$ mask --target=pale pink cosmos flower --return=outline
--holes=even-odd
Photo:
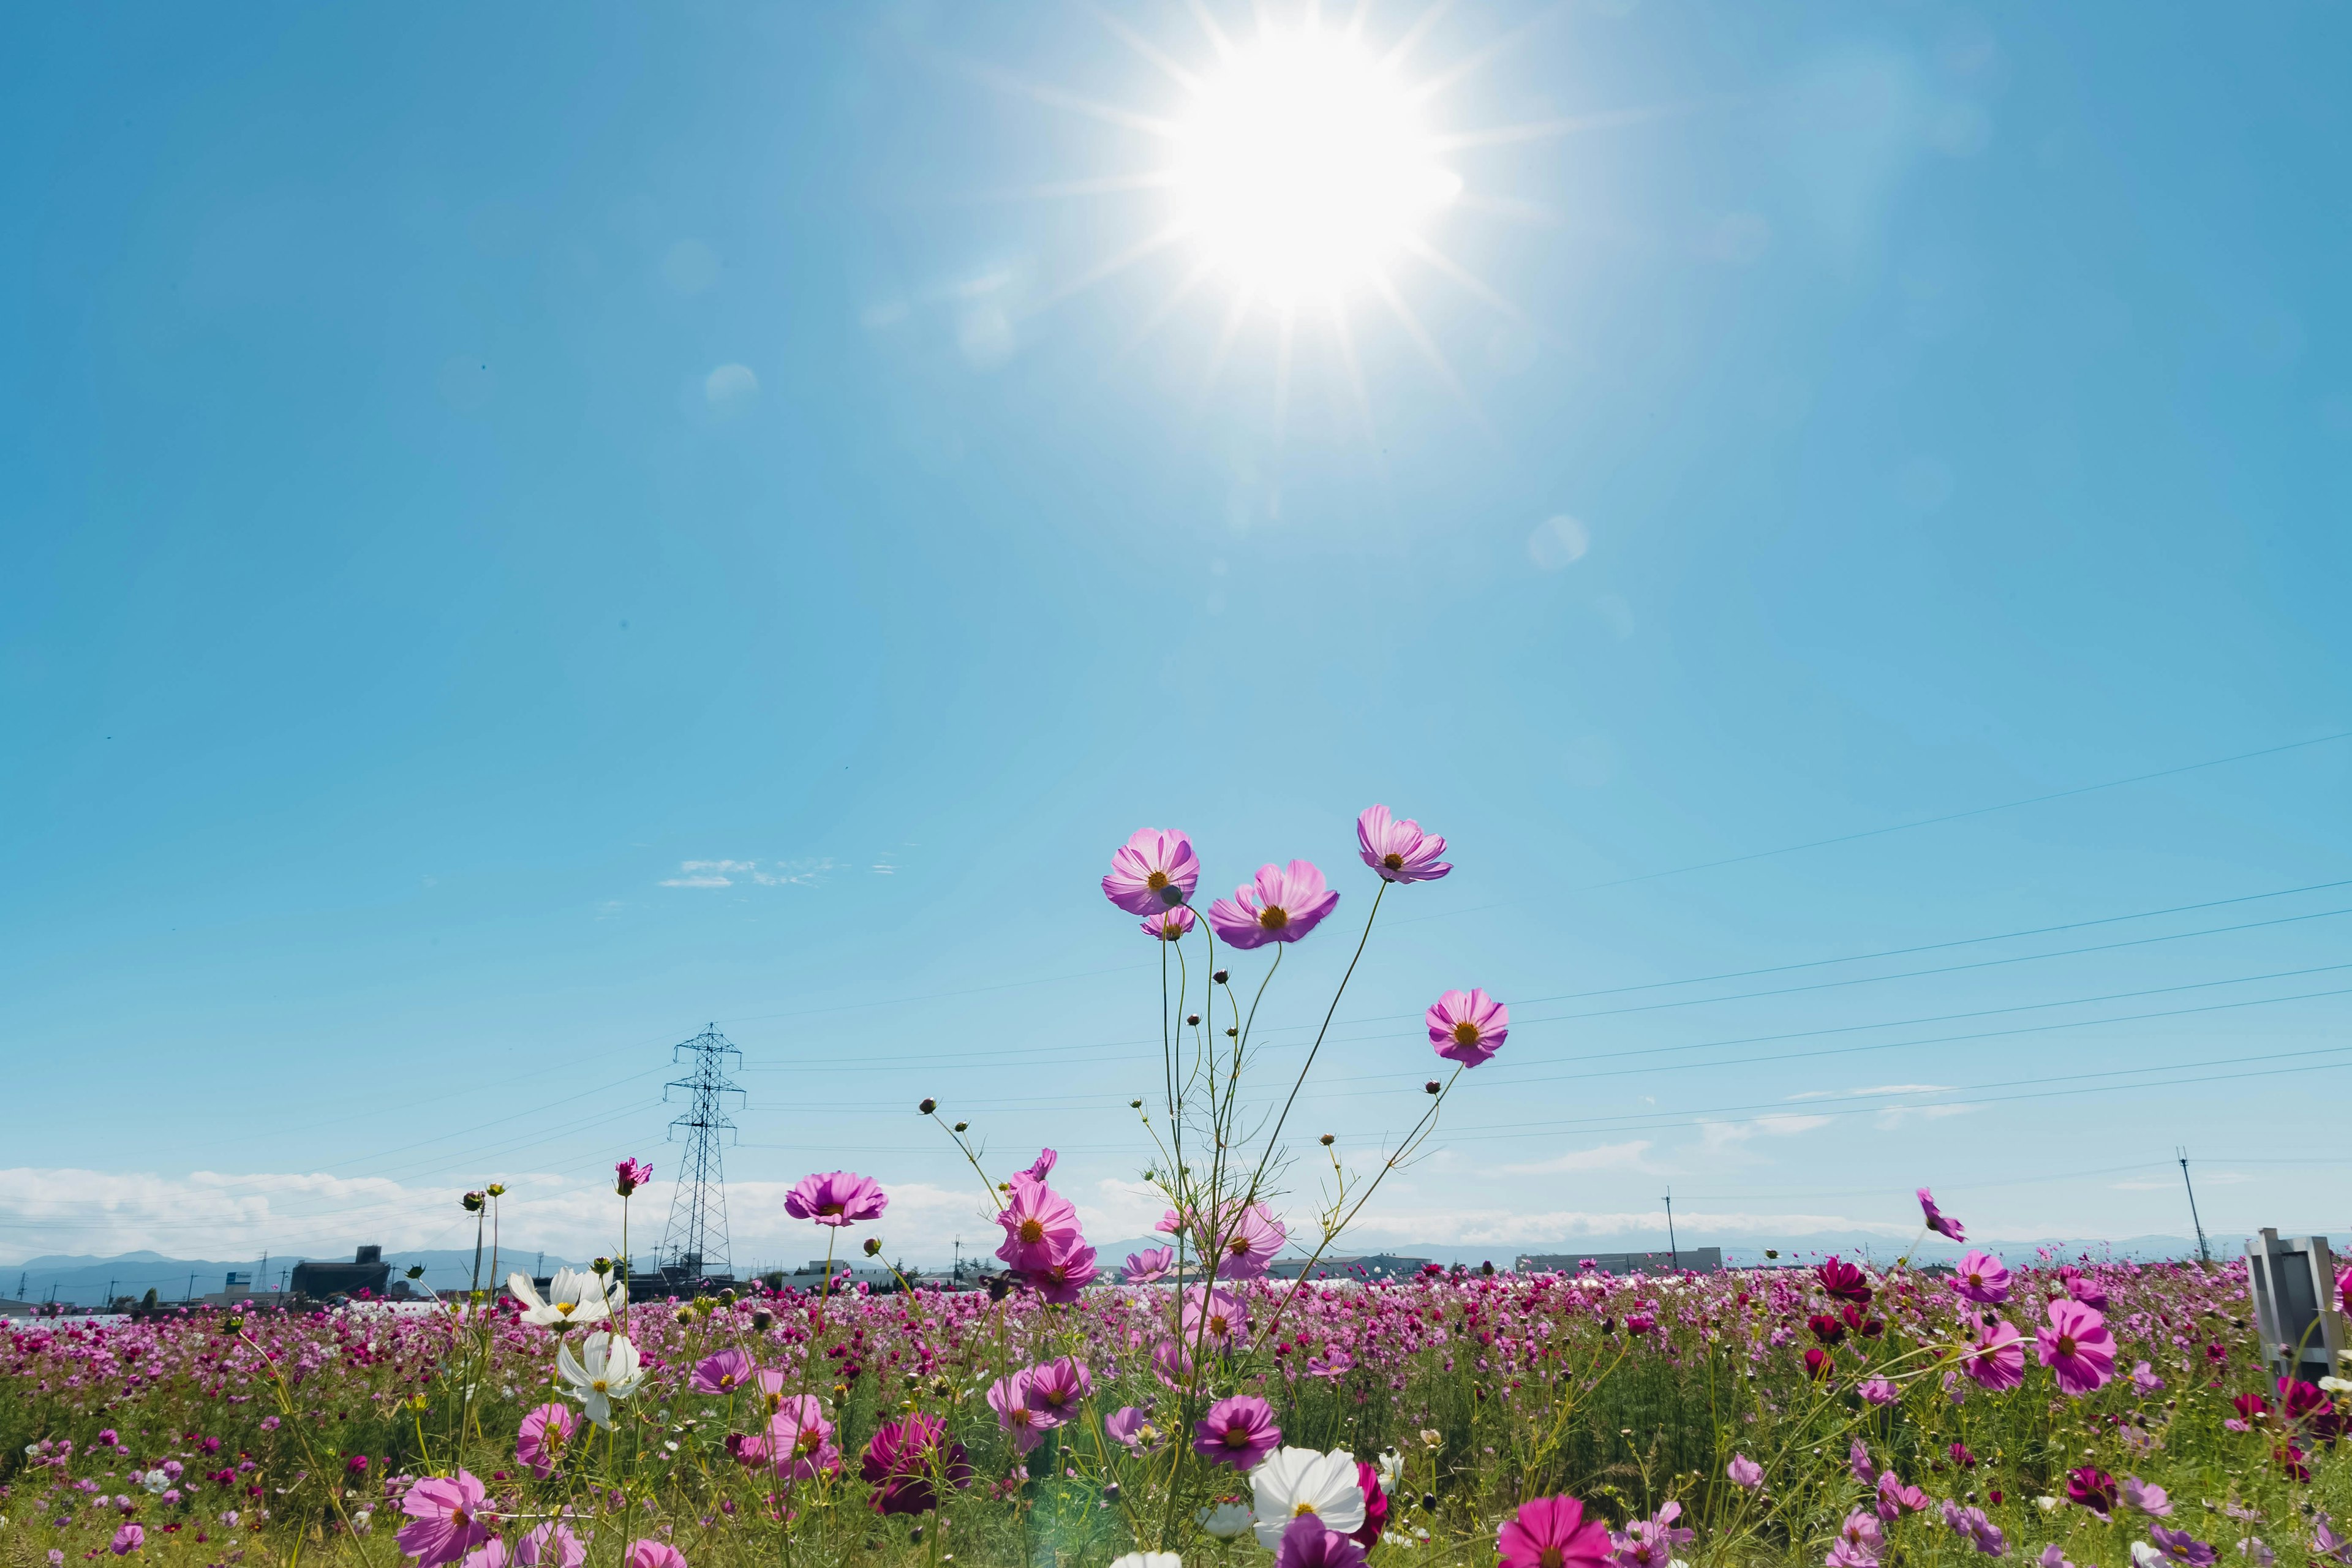
[[[1264,1277],[1286,1237],[1286,1229],[1263,1204],[1252,1205],[1236,1212],[1219,1245],[1215,1274],[1223,1279],[1251,1279]]]
[[[1988,1305],[1998,1305],[2007,1300],[2011,1289],[2012,1279],[2010,1271],[2000,1259],[1979,1250],[1971,1250],[1963,1257],[1956,1269],[1953,1289],[1967,1300]]]
[[[1066,1356],[1031,1368],[1024,1397],[1030,1408],[1054,1426],[1066,1424],[1076,1417],[1081,1402],[1091,1394],[1091,1373],[1084,1361]]]
[[[2020,1385],[2023,1373],[2023,1351],[2020,1331],[2006,1320],[1997,1318],[1990,1323],[1976,1320],[1976,1344],[1962,1351],[1963,1369],[1967,1375],[1990,1391],[1999,1392]]]
[[[1424,833],[1416,820],[1392,818],[1385,805],[1375,805],[1360,814],[1357,824],[1360,855],[1365,864],[1388,881],[1401,884],[1442,879],[1453,867],[1438,858],[1445,850],[1444,838]]]
[[[1190,1382],[1193,1369],[1193,1362],[1188,1345],[1172,1338],[1160,1340],[1154,1349],[1151,1357],[1154,1376],[1165,1386],[1173,1389],[1182,1388]]]
[[[1016,1179],[1010,1183],[1007,1205],[995,1217],[1006,1235],[995,1255],[1013,1269],[1025,1273],[1045,1269],[1083,1244],[1081,1224],[1073,1204],[1037,1180]]]
[[[1429,1036],[1437,1055],[1472,1068],[1491,1058],[1507,1039],[1508,1006],[1492,999],[1482,988],[1470,991],[1449,990],[1426,1010],[1425,1020]]]
[[[709,1355],[697,1364],[691,1375],[690,1385],[695,1391],[708,1394],[723,1395],[740,1392],[751,1383],[755,1368],[751,1357],[741,1350],[730,1347]]]
[[[1214,932],[1230,946],[1248,950],[1271,942],[1297,942],[1307,934],[1335,908],[1340,895],[1326,888],[1320,870],[1304,859],[1293,859],[1286,868],[1270,864],[1261,867],[1253,883],[1240,886],[1232,898],[1216,900],[1207,913]]]
[[[2157,1517],[2170,1517],[2172,1506],[2166,1489],[2160,1486],[2146,1483],[2136,1476],[2128,1476],[2122,1484],[2119,1493],[2123,1503],[2141,1512]]]
[[[2047,1303],[2048,1325],[2037,1330],[2040,1361],[2052,1370],[2063,1392],[2077,1398],[2100,1387],[2114,1375],[2116,1345],[2101,1312],[2078,1302],[2061,1299]]]
[[[1897,1402],[1901,1396],[1899,1388],[1888,1379],[1881,1376],[1869,1379],[1858,1385],[1857,1394],[1871,1405],[1883,1406]]]
[[[114,1555],[122,1556],[138,1550],[144,1544],[144,1529],[134,1521],[121,1525],[113,1535],[109,1549]]]
[[[1764,1478],[1761,1466],[1743,1454],[1735,1454],[1727,1467],[1727,1475],[1731,1481],[1744,1489],[1755,1489],[1761,1487]]]
[[[1827,1568],[1878,1568],[1885,1546],[1885,1534],[1880,1520],[1871,1512],[1856,1510],[1850,1512],[1841,1528],[1838,1538],[1825,1560]]]
[[[1196,1286],[1187,1290],[1181,1316],[1181,1332],[1187,1345],[1195,1342],[1204,1328],[1211,1343],[1223,1346],[1247,1328],[1249,1320],[1246,1303],[1242,1298],[1222,1289],[1211,1290]]]
[[[462,1561],[462,1568],[505,1568],[509,1558],[508,1548],[504,1539],[493,1537],[488,1542],[467,1555]]]
[[[564,1522],[551,1521],[541,1524],[519,1539],[514,1549],[514,1561],[523,1568],[583,1568],[586,1556],[586,1546]]]
[[[1175,1255],[1172,1247],[1147,1249],[1128,1255],[1125,1274],[1126,1282],[1132,1284],[1152,1283],[1166,1278],[1174,1268]]]
[[[536,1406],[523,1416],[518,1429],[517,1459],[542,1480],[551,1475],[576,1430],[576,1421],[565,1405],[551,1402]]]
[[[664,1542],[649,1539],[641,1539],[631,1543],[625,1559],[625,1568],[688,1568],[687,1559],[677,1549]]]
[[[1146,828],[1138,830],[1126,844],[1114,852],[1111,871],[1102,879],[1103,892],[1115,905],[1131,914],[1145,915],[1188,901],[1194,890],[1200,873],[1200,863],[1187,835],[1180,831]]]
[[[1896,1520],[1905,1512],[1916,1512],[1925,1510],[1930,1500],[1923,1489],[1905,1484],[1894,1471],[1889,1470],[1879,1475],[1877,1485],[1877,1511],[1882,1519],[1890,1521]]]
[[[995,1410],[1000,1426],[1009,1434],[1017,1453],[1025,1456],[1041,1442],[1045,1432],[1060,1424],[1059,1420],[1038,1412],[1029,1405],[1027,1394],[1034,1371],[1024,1367],[993,1382],[985,1396],[992,1409]]]
[[[869,1177],[839,1171],[808,1175],[796,1184],[784,1199],[788,1216],[834,1227],[845,1227],[857,1222],[878,1217],[887,1207],[887,1197],[878,1184]]]
[[[2006,1554],[2007,1545],[2004,1532],[1991,1522],[1980,1508],[1962,1507],[1948,1500],[1944,1502],[1942,1511],[1948,1528],[1969,1541],[1979,1552],[1988,1556],[2000,1557]]]
[[[1177,942],[1194,929],[1196,919],[1191,907],[1180,906],[1147,916],[1140,922],[1140,930],[1147,935],[1164,942]]]
[[[477,1517],[486,1499],[486,1489],[480,1481],[461,1468],[454,1477],[423,1479],[412,1485],[403,1499],[403,1509],[412,1521],[398,1531],[395,1538],[402,1550],[418,1562],[419,1568],[457,1562],[490,1537],[492,1530]]]
[[[2145,1360],[2136,1363],[2131,1375],[2135,1389],[2141,1396],[2150,1396],[2163,1390],[2166,1385],[2165,1380],[2154,1372],[2150,1363]]]
[[[1871,1458],[1868,1448],[1863,1438],[1858,1436],[1851,1440],[1849,1454],[1849,1469],[1854,1479],[1865,1487],[1874,1486],[1880,1474]]]
[[[1142,1452],[1151,1444],[1157,1433],[1147,1412],[1135,1406],[1123,1406],[1104,1420],[1105,1431],[1111,1438],[1131,1451]]]

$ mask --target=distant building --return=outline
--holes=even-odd
[[[1703,1273],[1722,1272],[1724,1266],[1722,1252],[1718,1246],[1640,1253],[1524,1255],[1517,1258],[1516,1268],[1520,1273],[1555,1272],[1572,1275],[1586,1270],[1618,1275],[1639,1273],[1653,1274],[1689,1271]]]
[[[1433,1262],[1429,1258],[1397,1255],[1377,1254],[1354,1257],[1321,1258],[1316,1261],[1310,1277],[1315,1279],[1396,1279],[1415,1276]],[[1280,1279],[1298,1279],[1307,1267],[1306,1259],[1282,1259],[1271,1264],[1268,1272]]]
[[[289,1294],[317,1301],[355,1296],[363,1289],[380,1296],[384,1293],[389,1280],[390,1266],[383,1260],[381,1246],[359,1246],[351,1264],[309,1260],[297,1263],[292,1271]]]

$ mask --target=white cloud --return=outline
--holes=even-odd
[[[1739,1146],[1759,1136],[1780,1137],[1795,1136],[1828,1125],[1833,1118],[1819,1115],[1777,1114],[1742,1121],[1712,1121],[1701,1123],[1702,1142],[1708,1152],[1720,1152]]]
[[[1637,1170],[1645,1166],[1642,1157],[1652,1145],[1650,1141],[1640,1140],[1569,1152],[1540,1162],[1501,1166],[1502,1174],[1536,1175],[1622,1168]]]
[[[660,880],[659,886],[679,888],[721,888],[734,886],[736,878],[741,877],[759,886],[813,886],[836,864],[831,858],[815,858],[762,863],[756,860],[719,859],[688,860],[680,862],[678,876]]]
[[[1830,1098],[1860,1098],[1887,1095],[1903,1095],[1950,1091],[1955,1085],[1916,1084],[1889,1084],[1842,1089],[1821,1089],[1803,1091],[1788,1097],[1791,1101]]]
[[[1920,1106],[1906,1106],[1891,1107],[1880,1111],[1874,1120],[1875,1127],[1883,1131],[1897,1129],[1910,1120],[1940,1120],[1972,1112],[1979,1108],[1972,1105],[1946,1103]]]

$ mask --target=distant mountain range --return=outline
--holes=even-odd
[[[262,1259],[177,1259],[149,1250],[107,1258],[50,1255],[0,1268],[0,1300],[100,1304],[108,1294],[140,1296],[152,1287],[165,1303],[220,1291],[231,1271],[249,1276],[255,1289],[275,1289],[301,1257],[270,1257],[264,1278]],[[1507,1270],[1521,1254],[1585,1256],[1664,1250],[1666,1238],[1650,1234],[1561,1241],[1472,1245],[1371,1241],[1335,1249],[1340,1258],[1373,1252],[1423,1258],[1444,1265],[1491,1263]],[[2031,1260],[2042,1247],[2066,1258],[2168,1259],[2195,1256],[2195,1240],[2179,1236],[2151,1235],[2108,1241],[2063,1238],[1988,1244],[1985,1249],[2015,1262]],[[1911,1249],[1881,1235],[1854,1232],[1792,1236],[1776,1248],[1780,1264],[1808,1261],[1826,1253],[1888,1260]],[[467,1249],[386,1253],[394,1279],[414,1265],[424,1265],[423,1283],[438,1291],[467,1289],[474,1279],[475,1253]],[[545,1274],[562,1267],[585,1268],[587,1262],[510,1247],[499,1248],[496,1271]],[[1098,1267],[1114,1279],[1129,1254],[1166,1244],[1165,1236],[1111,1242],[1098,1247]],[[1725,1261],[1733,1267],[1766,1264],[1763,1245],[1723,1246]],[[2231,1233],[2208,1238],[2215,1260],[2242,1258],[2246,1237]],[[1919,1261],[1952,1261],[1965,1249],[1937,1239],[1909,1253]],[[1694,1235],[1679,1238],[1684,1250],[1721,1244]],[[491,1283],[492,1257],[486,1249],[480,1262],[484,1284]],[[946,1259],[906,1259],[914,1267],[944,1268]]]

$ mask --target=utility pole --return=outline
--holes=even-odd
[[[184,1301],[193,1301],[194,1292],[194,1286],[196,1277],[193,1270],[189,1278],[187,1289],[184,1296]]]
[[[2206,1235],[2203,1231],[2195,1203],[2193,1186],[2189,1180],[2189,1164],[2184,1145],[2176,1147],[2192,1214],[2192,1224],[2195,1228],[2201,1263],[2210,1266],[2210,1258]]]
[[[1673,1219],[1671,1188],[1669,1187],[1664,1196],[1664,1201],[1669,1229],[1670,1247],[1670,1267],[1679,1268],[1678,1247],[1675,1239]]]

